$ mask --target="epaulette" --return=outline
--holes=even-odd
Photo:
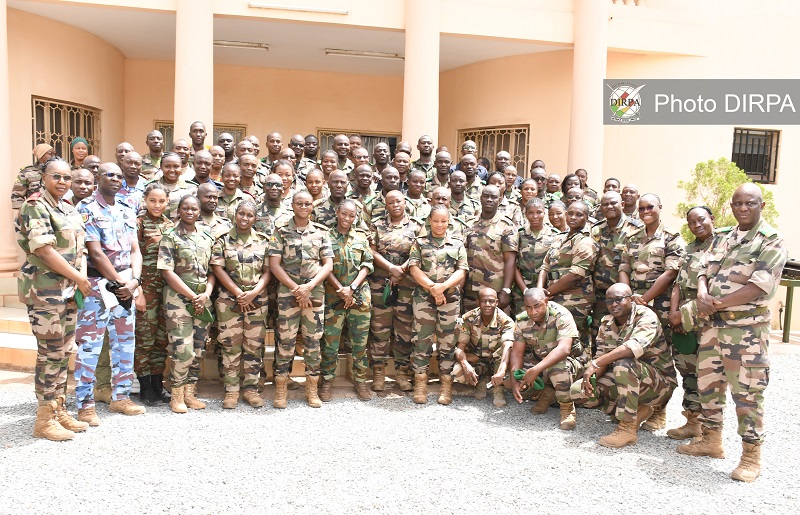
[[[464,226],[467,227],[468,225],[460,216],[456,215],[452,215],[451,218],[452,220],[456,220]]]
[[[199,233],[200,232],[211,239],[213,239],[211,232],[209,227],[202,225],[204,226],[196,226],[196,230],[199,229]]]
[[[715,228],[714,231],[716,233],[728,233],[735,229],[737,227],[733,226],[729,226],[727,227]]]
[[[759,229],[758,232],[762,234],[764,236],[768,238],[775,236],[778,234],[777,230],[770,225],[766,223],[763,223]]]
[[[73,206],[74,208],[74,205],[72,201],[72,199],[64,199],[62,198],[61,200]]]
[[[419,218],[418,218],[414,216],[409,216],[409,219],[414,221],[419,225],[424,226],[425,224],[425,222]]]
[[[312,204],[312,208],[316,207],[321,204],[327,201],[329,197],[325,197],[327,198],[321,198],[313,201]]]
[[[163,235],[168,235],[175,231],[175,230],[177,226],[174,226],[167,229],[163,232]]]
[[[639,219],[628,217],[627,219],[630,224],[637,228],[639,228],[644,227],[644,223]]]
[[[251,198],[254,202],[255,200],[255,196],[251,193],[248,191],[242,190],[238,190],[241,191],[243,195],[247,195],[249,198],[250,199],[246,198],[243,200],[248,200],[248,202]]]
[[[327,232],[329,228],[326,226],[322,224],[315,222],[311,221],[312,226],[320,230]]]
[[[257,235],[261,236],[265,239],[269,239],[269,237],[266,233],[259,231],[257,231],[253,229],[253,233]]]
[[[32,203],[39,199],[42,195],[41,191],[38,191],[34,193],[27,197],[26,201]]]
[[[374,194],[364,199],[364,205],[366,205],[370,203],[371,201],[377,197],[377,194]]]
[[[276,229],[280,227],[283,227],[287,225],[292,218],[293,217],[283,217],[277,216],[273,223]]]
[[[674,237],[679,236],[680,236],[680,232],[674,230],[668,227],[664,226],[664,232],[669,235]]]
[[[517,321],[524,321],[529,320],[529,316],[528,316],[527,312],[522,312],[517,315],[516,318]]]
[[[592,225],[592,228],[598,227],[605,223],[607,223],[607,220],[605,219],[601,220],[599,220],[595,221]]]
[[[501,216],[501,219],[503,219],[509,223],[510,225],[515,226],[513,219],[508,216],[506,216],[505,214]]]

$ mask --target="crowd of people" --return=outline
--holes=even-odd
[[[667,430],[667,437],[684,441],[676,450],[686,455],[724,457],[721,436],[726,390],[731,389],[744,450],[732,478],[750,482],[760,474],[764,392],[769,378],[769,300],[774,296],[786,257],[782,237],[761,218],[762,194],[757,184],[740,185],[730,201],[738,226],[717,228],[710,208],[698,205],[685,215],[695,241],[689,244],[662,221],[660,196],[608,177],[600,194],[589,188],[585,169],[561,178],[536,159],[523,180],[506,151],[497,152],[494,162],[478,157],[474,141],[463,141],[457,158],[426,135],[418,138],[416,161],[410,143],[376,144],[371,155],[358,136],[336,135],[332,149],[321,152],[316,136],[293,135],[286,148],[280,133],[267,135],[265,157],[255,135],[237,142],[226,132],[208,149],[206,127],[199,121],[166,152],[162,133],[150,131],[144,156],[126,142],[118,144],[114,162],[92,156],[83,137],[71,141],[72,164],[55,156],[49,144],[34,147],[35,165],[22,169],[11,193],[19,244],[28,256],[20,273],[20,297],[26,304],[39,349],[34,380],[39,405],[33,435],[61,441],[100,423],[94,402],[109,402],[109,411],[138,416],[146,410],[130,398],[135,374],[143,404],[168,403],[176,414],[207,407],[196,395],[205,348],[217,351],[225,392],[222,408],[235,409],[241,400],[256,409],[264,405],[262,386],[270,374],[274,384],[273,408],[287,407],[287,389],[302,387],[289,376],[296,356],[303,356],[306,404],[316,408],[331,400],[340,350],[351,355],[354,390],[362,402],[393,385],[385,380],[387,365],[393,361],[396,387],[420,404],[428,403],[427,386],[435,367],[440,387],[439,404],[451,404],[454,382],[473,386],[476,400],[491,396],[495,407],[529,400],[536,415],[557,405],[561,430],[576,428],[577,407],[602,409],[618,426],[597,443],[613,448],[636,444],[639,429],[654,431],[666,427],[666,408],[681,375],[685,425]],[[77,349],[75,368],[77,420],[66,409],[67,362]],[[273,370],[264,370],[267,327],[275,328]]]

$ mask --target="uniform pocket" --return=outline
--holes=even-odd
[[[766,390],[769,380],[770,361],[768,355],[763,354],[750,354],[741,356],[741,366],[739,376],[739,380],[740,388],[749,392]]]

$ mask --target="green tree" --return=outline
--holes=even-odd
[[[678,187],[686,191],[686,201],[678,204],[675,215],[685,220],[686,212],[693,207],[699,205],[706,205],[711,209],[715,217],[715,227],[722,227],[736,225],[736,221],[731,211],[730,204],[733,193],[740,185],[750,181],[745,172],[739,168],[732,162],[725,158],[721,158],[716,161],[712,160],[698,163],[692,173],[691,180],[678,182]],[[769,223],[774,226],[778,215],[772,192],[766,190],[762,185],[757,183],[762,192],[765,205],[761,216]],[[687,242],[693,241],[694,237],[684,222],[680,233]]]

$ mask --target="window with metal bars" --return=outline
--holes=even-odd
[[[776,130],[760,129],[734,128],[732,156],[731,160],[755,182],[770,184],[776,184],[778,155],[780,140],[780,131]]]
[[[386,143],[390,149],[390,155],[394,155],[397,144],[401,136],[400,134],[368,132],[364,132],[351,130],[325,129],[318,129],[317,136],[319,143],[319,155],[321,159],[322,152],[333,149],[334,140],[337,135],[343,134],[349,137],[351,135],[358,135],[362,140],[362,146],[368,150],[370,158],[372,158],[374,147],[379,143]]]
[[[505,150],[511,155],[511,165],[516,167],[518,175],[525,177],[529,175],[527,166],[528,158],[529,139],[530,125],[510,125],[503,126],[463,129],[458,131],[458,146],[452,159],[456,160],[460,159],[461,144],[467,140],[475,141],[477,148],[477,157],[487,157],[491,163],[495,163],[496,153]]]
[[[235,144],[243,140],[247,135],[247,126],[234,124],[215,124],[213,128],[212,144],[216,144],[220,134],[227,132],[233,136]],[[155,120],[154,129],[160,131],[164,137],[164,148],[169,150],[175,140],[174,129],[174,121]],[[186,134],[180,139],[184,139],[191,145],[187,129]]]
[[[32,96],[32,106],[33,146],[42,143],[46,143],[53,147],[57,155],[68,161],[72,160],[70,145],[75,138],[82,137],[88,141],[88,147],[89,154],[100,155],[100,110],[95,108],[54,99]]]

